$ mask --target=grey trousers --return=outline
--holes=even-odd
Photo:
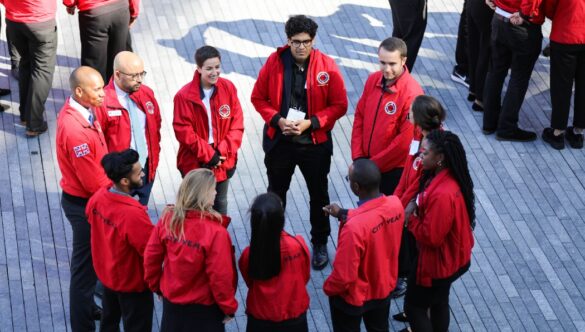
[[[7,20],[7,36],[20,55],[19,72],[20,107],[20,120],[26,122],[28,130],[37,131],[46,131],[47,125],[44,119],[45,103],[52,85],[53,74],[55,69],[57,44],[57,29],[54,21],[38,23],[20,23]]]

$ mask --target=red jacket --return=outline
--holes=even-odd
[[[395,286],[398,274],[398,256],[404,222],[404,209],[396,196],[383,196],[368,201],[357,208],[348,210],[347,221],[339,232],[338,246],[332,272],[325,282],[323,288],[324,292],[329,296],[339,296],[348,304],[359,307],[364,305],[367,301],[387,298]]]
[[[13,22],[24,23],[38,23],[50,21],[55,19],[56,9],[56,0],[0,0],[0,1],[5,7],[6,19]]]
[[[104,106],[96,111],[96,116],[100,123],[110,152],[121,151],[130,148],[131,140],[131,125],[129,112],[121,106],[116,93],[113,77],[104,89],[106,95]],[[154,96],[153,92],[149,87],[142,85],[139,90],[131,94],[130,98],[146,116],[146,121],[145,136],[147,141],[148,151],[148,165],[143,165],[148,171],[149,177],[148,182],[152,182],[155,178],[157,166],[159,162],[161,134],[160,135],[161,121],[161,116],[159,106]]]
[[[418,246],[417,279],[417,284],[426,287],[432,286],[432,280],[451,277],[470,262],[472,249],[474,242],[473,235],[466,206],[458,184],[448,170],[443,170],[432,179],[431,184],[418,196],[418,216],[412,215],[408,223],[408,228],[415,238]]]
[[[237,274],[232,243],[228,232],[221,224],[199,211],[188,211],[184,224],[184,238],[180,239],[172,236],[166,226],[171,220],[172,212],[165,213],[154,229],[147,245],[144,255],[145,279],[150,289],[154,292],[161,292],[166,299],[175,304],[199,304],[208,305],[217,304],[226,315],[234,315],[238,306],[235,296],[237,281]]]
[[[382,173],[384,173],[403,166],[408,153],[410,143],[413,137],[413,126],[407,118],[413,98],[424,93],[421,87],[405,68],[403,74],[391,85],[387,87],[385,92],[382,88],[382,80],[383,74],[380,70],[370,75],[366,82],[363,93],[356,107],[351,140],[352,160],[364,157],[371,159],[378,167]]]
[[[109,289],[119,292],[141,292],[148,288],[144,280],[143,261],[143,254],[150,235],[154,227],[151,222],[145,207],[133,198],[119,194],[110,192],[108,188],[103,188],[91,197],[86,208],[86,213],[91,229],[91,250],[94,269],[100,281]]]
[[[69,106],[69,98],[60,111],[58,117],[57,123],[56,148],[58,163],[62,174],[62,178],[60,184],[64,192],[71,195],[83,198],[89,198],[102,187],[110,185],[111,181],[107,177],[101,165],[101,160],[104,155],[108,153],[107,146],[98,120],[94,122],[94,126],[90,126],[87,120],[75,109]]]
[[[546,16],[552,20],[552,25],[550,37],[550,40],[562,44],[577,44],[581,45],[585,44],[585,1],[581,0],[546,0],[545,2],[546,10]]]
[[[494,0],[495,5],[508,13],[512,13],[519,12],[524,18],[529,20],[532,24],[543,25],[545,17],[544,12],[544,7],[542,3],[543,0]]]
[[[348,104],[346,91],[341,74],[334,60],[314,48],[310,55],[306,84],[307,94],[307,110],[309,118],[316,117],[320,127],[311,132],[313,143],[319,144],[328,141],[327,133],[333,129],[336,121],[346,113]],[[281,54],[290,47],[285,46],[277,49],[277,51],[271,54],[260,71],[252,92],[251,101],[257,112],[261,115],[267,126],[266,137],[270,140],[274,139],[279,127],[271,124],[273,119],[280,114],[282,100],[284,80],[284,66],[281,59]]]
[[[139,6],[140,0],[63,0],[63,4],[68,7],[76,6],[79,11],[85,11],[93,9],[107,5],[110,5],[120,1],[127,1],[129,6],[131,17],[137,17],[139,13]]]
[[[422,139],[422,135],[419,128],[415,126],[415,135],[410,147],[410,152],[414,152],[418,145],[418,149],[416,153],[409,153],[406,159],[405,166],[398,184],[393,194],[401,200],[401,201],[405,209],[407,205],[415,196],[419,189],[420,179],[423,170],[421,162],[420,152],[422,151],[421,141]]]
[[[240,271],[249,289],[246,302],[246,313],[258,319],[276,322],[296,318],[306,312],[309,306],[309,297],[305,286],[310,280],[310,257],[307,245],[301,235],[293,236],[283,231],[281,235],[281,270],[279,275],[267,280],[254,280],[249,278],[248,271],[250,247],[245,248],[239,260]]]
[[[201,98],[200,75],[196,70],[193,80],[180,89],[174,99],[174,109],[173,126],[176,138],[179,142],[179,149],[177,157],[177,167],[184,176],[191,170],[203,167],[213,159],[217,152],[227,158],[220,167],[212,168],[218,182],[227,180],[227,172],[235,167],[237,162],[237,152],[241,145],[244,128],[243,123],[243,114],[237,94],[237,90],[231,81],[219,77],[210,100],[212,117],[213,145],[208,144],[209,130],[207,112]]]

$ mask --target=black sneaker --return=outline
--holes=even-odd
[[[472,109],[477,112],[483,112],[484,110],[483,106],[476,102],[473,102],[472,105]]]
[[[476,97],[475,93],[471,92],[470,91],[467,97],[467,100],[471,102],[474,102],[476,98]]]
[[[542,137],[543,141],[547,142],[550,146],[554,148],[554,149],[561,150],[565,148],[565,138],[563,133],[557,136],[554,135],[554,129],[549,127],[550,128],[545,128],[542,133]]]
[[[583,148],[584,144],[584,135],[582,134],[575,134],[574,132],[574,128],[572,127],[568,127],[565,133],[565,136],[571,147],[575,149],[579,149]]]
[[[314,244],[313,247],[313,251],[312,266],[314,270],[321,270],[326,266],[329,261],[328,255],[327,246],[326,244]]]
[[[535,132],[527,131],[523,130],[519,128],[516,128],[513,132],[504,134],[497,133],[496,135],[496,139],[500,141],[528,142],[536,140],[537,136]]]
[[[397,283],[395,289],[391,292],[390,297],[393,298],[398,298],[404,295],[406,291],[407,287],[407,279],[405,278],[398,278]]]
[[[11,90],[9,89],[0,88],[0,96],[4,96],[9,95],[11,94]]]
[[[467,80],[467,76],[461,73],[460,73],[454,68],[452,73],[451,78],[453,81],[458,83],[461,84],[467,88],[469,88],[469,84]]]

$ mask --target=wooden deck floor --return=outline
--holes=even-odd
[[[451,331],[584,331],[585,247],[585,156],[583,150],[555,151],[539,140],[533,143],[503,143],[480,133],[481,115],[472,111],[465,99],[467,91],[450,80],[462,0],[429,1],[429,24],[414,73],[427,93],[439,98],[448,109],[447,127],[460,135],[465,145],[476,188],[478,223],[471,271],[455,283],[451,298]],[[236,84],[245,114],[245,134],[237,170],[229,190],[229,214],[234,218],[230,230],[238,255],[248,243],[250,232],[246,212],[253,197],[265,191],[267,184],[261,147],[262,121],[248,101],[256,75],[268,55],[284,42],[284,23],[289,15],[302,13],[314,16],[319,25],[317,47],[335,57],[343,72],[350,100],[348,115],[340,120],[334,130],[334,154],[330,177],[330,197],[348,208],[355,202],[344,180],[350,160],[349,145],[354,108],[368,73],[376,69],[376,46],[392,32],[389,3],[382,0],[347,1],[341,0],[316,1],[222,0],[163,1],[143,0],[140,18],[132,31],[136,51],[143,57],[148,73],[146,84],[154,89],[163,111],[162,155],[149,210],[154,223],[165,204],[174,202],[180,178],[175,159],[178,146],[172,130],[172,98],[181,86],[191,79],[194,69],[193,52],[204,43],[218,47],[222,53],[224,75]],[[10,77],[5,37],[0,42],[0,87],[9,86],[14,93],[6,100],[13,108],[0,116],[0,331],[68,331],[68,294],[71,229],[60,208],[59,170],[55,156],[56,114],[68,95],[67,80],[71,70],[79,64],[80,47],[76,17],[69,17],[59,2],[59,35],[58,62],[52,90],[46,105],[50,132],[35,139],[25,139],[24,128],[18,126],[18,83]],[[520,126],[540,132],[550,123],[549,59],[541,57],[538,61],[520,118]],[[297,173],[292,182],[287,209],[287,230],[309,239],[308,197],[303,178]],[[329,331],[331,327],[328,303],[321,286],[332,269],[328,267],[321,272],[313,272],[309,288],[311,299],[309,317],[311,331]],[[235,322],[228,325],[228,331],[244,330],[246,321],[244,310],[246,287],[241,279],[237,295],[240,305]],[[337,224],[332,220],[333,230],[328,250],[333,259],[336,246]],[[160,302],[156,302],[155,326],[157,331],[161,313]],[[392,302],[391,313],[396,313],[402,305],[402,300]],[[392,322],[392,331],[402,329],[404,324]]]

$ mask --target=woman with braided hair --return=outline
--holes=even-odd
[[[405,310],[413,332],[438,331],[448,331],[450,315],[449,310],[449,295],[451,284],[469,269],[473,244],[473,229],[475,222],[473,183],[469,173],[465,151],[458,136],[449,131],[432,130],[424,139],[422,157],[423,174],[421,178],[419,193],[407,206],[405,214],[411,215],[408,221],[408,228],[416,240],[418,251],[417,265],[410,275],[405,302]]]

